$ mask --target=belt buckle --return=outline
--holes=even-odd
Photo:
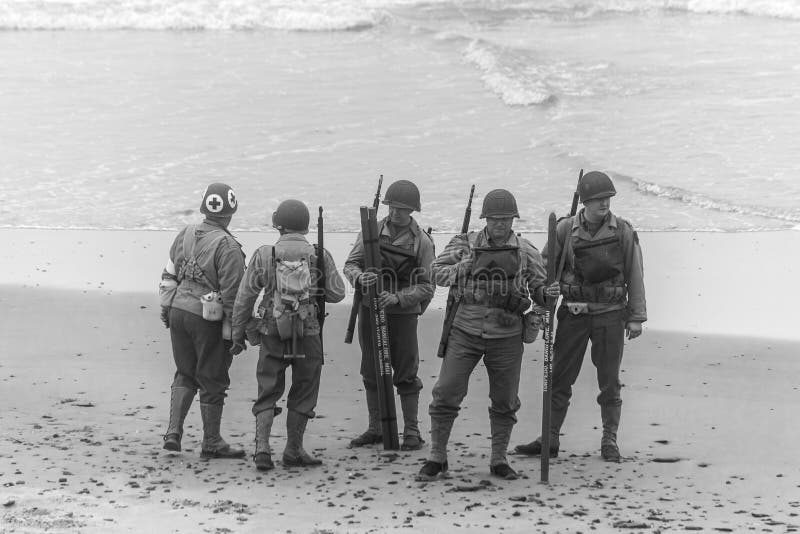
[[[567,302],[566,304],[569,311],[574,315],[578,315],[583,314],[588,312],[588,304],[580,302]]]

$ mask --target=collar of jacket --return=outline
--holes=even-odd
[[[203,221],[198,227],[200,229],[205,231],[216,230],[221,230],[230,235],[233,236],[228,229],[213,218],[206,217]],[[202,228],[205,226],[211,228]]]
[[[580,228],[586,229],[588,221],[586,219],[584,213],[584,209],[581,209],[577,215],[573,220],[573,226],[572,224],[573,231]],[[604,218],[600,226],[607,226],[611,228],[616,229],[618,225],[617,219],[615,215],[611,212]]]
[[[411,216],[410,223],[405,227],[395,227],[398,228],[407,228],[412,234],[416,239],[419,236],[420,230],[417,222]],[[385,235],[391,238],[392,237],[390,231],[388,227],[389,217],[387,216],[382,219],[381,223],[380,234]]]
[[[307,237],[303,234],[297,233],[286,233],[281,235],[277,241],[278,243],[283,242],[291,241],[292,242],[303,242],[308,243]]]
[[[519,246],[518,238],[515,232],[511,228],[509,231],[509,236],[504,242],[500,243],[494,243],[492,242],[488,233],[488,229],[484,228],[481,232],[483,240],[488,246],[500,247],[505,246]]]

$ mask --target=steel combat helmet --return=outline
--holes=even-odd
[[[206,189],[204,193],[200,208],[200,212],[209,217],[226,217],[231,216],[237,211],[238,203],[234,192],[232,188],[226,184],[222,183],[212,183]]]
[[[307,206],[301,201],[292,199],[282,201],[273,214],[272,219],[273,227],[281,231],[290,232],[307,233],[309,225],[310,215]]]
[[[596,171],[590,171],[582,176],[579,181],[578,190],[581,204],[588,200],[606,198],[616,195],[616,190],[609,176],[602,172]]]
[[[519,217],[516,201],[512,193],[503,189],[495,189],[486,194],[484,198],[480,218],[494,217],[498,218],[515,217]]]
[[[420,197],[420,193],[416,185],[410,181],[406,180],[399,180],[389,185],[382,203],[391,207],[410,209],[418,212],[421,211]]]

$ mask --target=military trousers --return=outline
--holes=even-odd
[[[423,386],[418,376],[419,362],[419,354],[417,333],[418,319],[418,314],[386,314],[393,377],[393,383],[399,395],[407,395],[419,392]],[[362,355],[360,372],[366,389],[372,391],[377,391],[377,376],[375,366],[374,352],[370,329],[370,322],[366,316],[368,312],[368,307],[362,306],[360,310],[358,321],[358,332]]]
[[[591,341],[591,359],[596,369],[598,386],[600,391],[597,400],[599,405],[609,407],[621,405],[621,385],[619,377],[624,345],[625,310],[617,310],[595,315],[585,314],[573,315],[563,305],[558,311],[558,324],[554,346],[551,407],[556,414],[565,413],[569,405],[573,386],[579,375],[589,341]]]
[[[172,386],[199,390],[200,403],[222,405],[226,396],[226,391],[230,384],[229,371],[232,361],[232,357],[229,351],[232,343],[222,338],[222,322],[207,321],[200,316],[177,308],[171,308],[169,315],[171,340],[176,370]]]
[[[450,333],[446,352],[441,365],[439,376],[433,390],[429,413],[432,420],[451,421],[455,419],[460,409],[461,404],[467,393],[470,376],[482,358],[489,377],[490,419],[503,425],[513,425],[517,422],[516,413],[521,405],[518,395],[523,349],[521,334],[506,338],[488,339],[467,333],[457,328],[453,328]]]
[[[306,356],[300,358],[284,358],[285,349],[284,342],[277,336],[262,334],[261,339],[256,375],[258,386],[258,397],[253,406],[252,411],[254,415],[266,410],[274,410],[277,403],[284,395],[287,368],[291,367],[291,385],[287,399],[287,410],[295,411],[309,418],[313,418],[318,398],[323,360],[321,339],[319,335],[303,336],[297,350]]]

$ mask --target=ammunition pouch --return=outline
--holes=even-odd
[[[531,300],[526,297],[513,293],[506,293],[494,294],[488,293],[482,290],[471,292],[465,292],[462,298],[462,303],[467,305],[472,304],[485,306],[489,308],[497,308],[510,313],[518,315],[522,315],[531,305]]]
[[[523,343],[529,344],[534,342],[538,338],[539,332],[542,328],[544,320],[541,314],[535,311],[527,312],[523,317],[523,330],[522,337]]]
[[[601,303],[620,303],[625,297],[627,291],[625,286],[613,285],[583,285],[561,284],[560,290],[566,301]]]

